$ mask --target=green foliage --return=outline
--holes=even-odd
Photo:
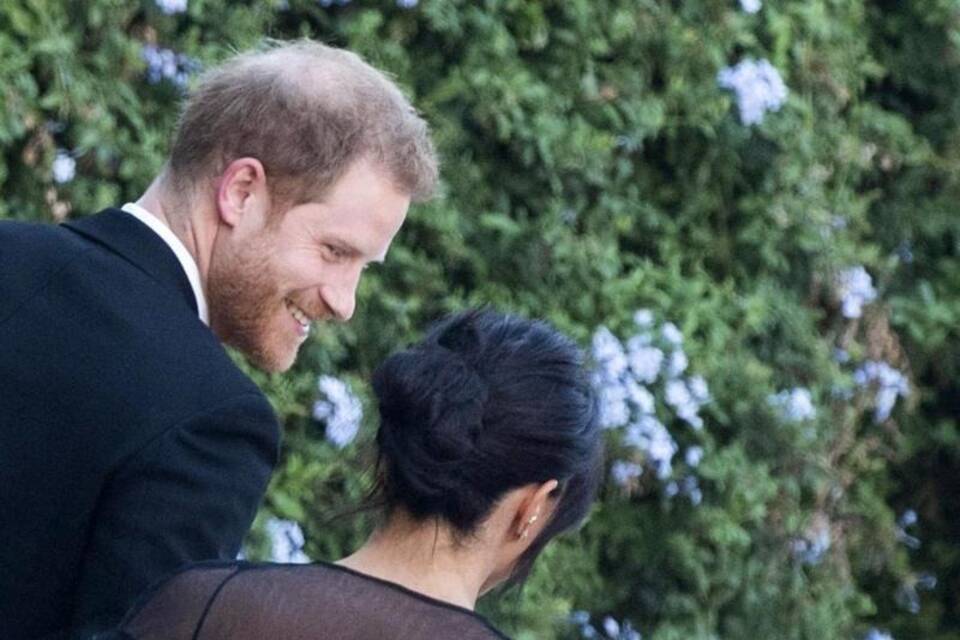
[[[0,217],[54,222],[137,197],[160,168],[182,91],[173,80],[150,82],[141,49],[145,42],[172,49],[206,65],[267,38],[310,37],[352,49],[395,74],[433,126],[443,160],[444,196],[413,211],[385,265],[372,270],[361,285],[357,317],[347,326],[323,326],[307,344],[294,370],[280,377],[252,373],[274,402],[286,430],[285,453],[248,546],[255,558],[268,552],[261,525],[269,515],[300,521],[311,557],[334,559],[361,543],[373,522],[368,515],[332,517],[361,503],[370,475],[369,447],[375,425],[365,380],[385,354],[419,336],[430,319],[478,303],[550,320],[586,345],[598,325],[626,333],[634,310],[645,307],[681,326],[692,369],[709,380],[712,402],[704,408],[705,429],[694,438],[680,425],[668,425],[678,440],[702,445],[707,453],[697,470],[703,503],[665,495],[657,481],[626,489],[610,482],[584,530],[549,547],[525,589],[485,600],[481,609],[518,638],[575,637],[566,615],[574,608],[631,620],[647,638],[852,638],[873,627],[890,629],[897,638],[960,639],[960,566],[955,479],[960,468],[960,217],[960,26],[954,2],[770,1],[750,15],[733,0],[542,0],[424,0],[409,10],[390,2],[321,3],[190,0],[186,14],[164,15],[153,2],[19,0],[0,4]],[[746,58],[770,60],[790,89],[785,105],[754,126],[742,124],[733,93],[718,87],[717,72]],[[347,378],[368,402],[359,442],[338,451],[310,415],[321,373]],[[885,361],[910,374],[912,394],[890,419],[874,425],[869,392],[854,385],[853,372],[867,360]],[[844,318],[836,294],[836,275],[856,264],[867,267],[881,296],[857,319]],[[800,424],[783,419],[767,398],[795,386],[810,389],[818,415]],[[920,595],[919,614],[900,609],[904,591],[924,571],[938,575],[938,588]],[[919,513],[920,550],[904,547],[896,517],[910,507]],[[824,530],[831,544],[816,562],[802,562],[794,544]],[[76,159],[76,177],[57,183],[50,169],[59,149]],[[837,347],[850,354],[848,364],[833,359]]]

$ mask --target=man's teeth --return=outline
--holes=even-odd
[[[306,313],[292,302],[288,300],[286,300],[288,310],[301,326],[305,327],[309,327],[310,321]]]

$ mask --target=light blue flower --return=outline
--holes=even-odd
[[[576,610],[570,613],[570,618],[571,622],[576,625],[584,625],[589,624],[590,620],[590,616],[589,612],[582,610]]]
[[[619,638],[620,634],[620,625],[615,619],[610,616],[604,617],[603,627],[608,637],[615,640]]]
[[[702,405],[706,403],[710,400],[709,389],[705,379],[701,376],[692,376],[687,380],[687,385],[692,397],[698,404]]]
[[[184,12],[187,10],[188,0],[156,0],[156,5],[164,14],[171,15]]]
[[[836,293],[841,303],[843,317],[852,319],[861,317],[863,306],[875,300],[877,296],[877,292],[872,283],[872,278],[863,266],[855,266],[838,273],[835,284]]]
[[[269,518],[265,524],[265,530],[270,542],[270,560],[274,562],[302,564],[312,562],[303,550],[305,539],[299,524],[293,521],[276,518]]]
[[[688,492],[688,497],[692,505],[699,506],[702,502],[703,496],[702,491],[699,487],[695,487]]]
[[[200,66],[195,61],[184,54],[179,54],[168,48],[161,48],[151,44],[145,44],[142,49],[141,55],[147,66],[147,80],[152,84],[157,84],[165,80],[169,81],[181,88],[185,88],[190,74]]]
[[[685,460],[688,466],[693,467],[697,467],[703,458],[704,452],[703,448],[699,446],[690,446],[685,453]]]
[[[882,631],[876,628],[871,628],[864,637],[864,640],[894,640],[893,636],[889,633],[885,631]]]
[[[54,160],[51,167],[52,175],[55,182],[62,184],[72,181],[74,179],[76,171],[76,162],[70,153],[62,149],[58,149]]]
[[[650,391],[636,382],[634,379],[628,379],[624,384],[627,398],[641,414],[653,414],[655,411],[655,401],[654,397]]]
[[[671,377],[677,377],[686,371],[689,364],[688,358],[683,350],[679,349],[671,353],[667,367],[667,374]]]
[[[814,419],[816,415],[816,408],[813,402],[811,392],[805,388],[798,387],[791,390],[784,390],[768,398],[769,404],[778,409],[783,419],[790,422],[801,422]]]
[[[599,392],[600,413],[599,420],[601,428],[612,429],[624,426],[630,420],[630,410],[627,400],[626,387],[621,383],[613,383],[602,387]]]
[[[669,481],[664,487],[664,494],[668,499],[672,499],[674,497],[679,494],[680,490],[679,484],[675,481]]]
[[[926,572],[921,572],[916,579],[916,584],[917,588],[925,590],[932,590],[936,588],[937,584],[937,577],[933,574]]]
[[[895,593],[895,600],[900,607],[915,615],[921,610],[920,597],[914,582],[906,581],[899,585]]]
[[[700,405],[690,392],[685,381],[678,379],[668,381],[665,390],[665,400],[667,404],[674,408],[678,417],[686,422],[696,429],[701,429],[703,425],[703,421],[698,414]]]
[[[641,476],[643,472],[643,468],[641,465],[631,461],[617,460],[611,466],[611,477],[614,483],[622,487],[629,486],[633,481]]]
[[[890,416],[898,398],[905,398],[909,396],[909,384],[906,377],[902,373],[885,362],[879,361],[868,361],[854,372],[854,382],[860,387],[876,387],[876,393],[874,397],[874,420],[876,424],[886,421]]]
[[[787,97],[788,91],[777,69],[767,60],[756,61],[751,59],[745,59],[736,65],[722,69],[718,74],[717,80],[720,87],[731,90],[735,93],[740,113],[741,121],[746,125],[760,124],[767,112],[779,110]]]
[[[325,435],[330,442],[339,448],[346,446],[356,438],[363,415],[362,404],[358,398],[353,395],[346,383],[332,376],[321,376],[318,380],[318,389],[325,397],[315,402],[313,409],[313,418],[326,423]]]
[[[647,329],[651,327],[654,319],[652,311],[645,309],[640,309],[635,312],[633,316],[633,320],[637,327],[643,329]]]
[[[670,344],[674,346],[678,346],[682,344],[683,340],[683,336],[678,327],[673,322],[668,322],[663,325],[661,331],[662,337]]]
[[[747,13],[754,14],[760,10],[762,6],[762,0],[740,0],[740,4],[743,11]]]
[[[688,497],[692,505],[697,506],[701,504],[703,496],[702,491],[699,486],[699,482],[696,476],[688,475],[681,482],[681,492]]]
[[[919,613],[921,608],[920,590],[931,590],[936,587],[937,581],[934,575],[927,573],[922,573],[916,576],[908,576],[899,586],[895,594],[895,600],[900,607],[915,615]]]
[[[667,383],[665,390],[665,401],[671,406],[678,410],[688,405],[696,404],[686,384],[681,380],[672,380]]]
[[[811,529],[805,537],[794,540],[792,547],[794,557],[799,561],[805,564],[812,565],[819,564],[830,548],[832,543],[829,527],[826,522],[818,522]]]
[[[407,9],[413,8],[417,6],[419,0],[396,0],[397,6]]]
[[[636,378],[645,384],[653,383],[657,378],[660,372],[665,356],[662,350],[652,346],[646,346],[639,336],[634,336],[627,342],[627,359],[630,368]]]
[[[620,378],[626,371],[628,367],[627,356],[622,344],[610,330],[602,326],[594,334],[592,341],[592,356],[608,379],[615,380]]]
[[[914,525],[918,520],[916,512],[912,509],[908,509],[899,517],[898,522],[900,526],[905,528]]]
[[[642,416],[635,422],[630,424],[625,430],[623,440],[624,444],[635,448],[644,454],[649,462],[653,465],[659,478],[664,479],[672,473],[672,460],[678,449],[678,445],[664,425],[653,416]]]

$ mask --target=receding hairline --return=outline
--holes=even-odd
[[[405,102],[409,100],[397,86],[392,75],[371,65],[355,52],[307,40],[301,40],[290,43],[269,42],[268,48],[238,54],[223,63],[223,67],[236,71],[256,71],[273,75],[290,90],[304,96],[311,95],[322,100],[331,106],[338,106],[338,97],[346,97],[344,89],[350,89],[359,83],[369,86],[374,84],[397,100]],[[325,91],[330,86],[339,87],[341,93]]]
[[[423,202],[433,196],[437,182],[437,157],[425,122],[390,75],[364,61],[357,53],[308,40],[288,42],[266,41],[263,47],[229,57],[203,74],[184,104],[165,174],[180,190],[202,188],[203,179],[221,173],[229,163],[246,156],[262,160],[268,172],[281,165],[280,184],[297,185],[285,177],[306,176],[308,161],[298,140],[327,140],[329,144],[317,171],[317,190],[302,186],[320,196],[353,165],[367,158],[413,201]],[[234,122],[246,130],[245,136],[219,136],[203,130],[204,121],[222,132]],[[329,118],[324,137],[312,137],[317,120],[305,114],[318,112]],[[280,138],[271,138],[271,124],[278,112],[287,114],[280,119],[288,124]],[[246,109],[234,110],[234,104],[243,102],[246,90],[257,92],[265,99],[259,103],[246,98]],[[275,141],[280,145],[269,152],[270,141]],[[290,192],[303,192],[296,185]],[[256,123],[265,122],[262,131]]]

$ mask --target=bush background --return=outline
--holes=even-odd
[[[703,502],[667,497],[656,481],[626,490],[610,482],[585,529],[551,547],[523,592],[487,598],[481,609],[517,638],[570,638],[580,632],[565,621],[572,609],[632,622],[648,638],[859,638],[879,628],[898,638],[960,639],[960,523],[959,519],[960,309],[960,8],[955,1],[769,0],[753,15],[733,0],[423,0],[419,3],[189,0],[185,12],[167,15],[153,2],[16,0],[0,4],[0,217],[54,222],[136,198],[160,168],[182,90],[175,81],[148,77],[143,45],[170,48],[202,67],[267,38],[310,37],[354,50],[395,75],[433,126],[443,161],[443,196],[413,210],[386,263],[363,279],[356,318],[347,326],[322,326],[288,375],[256,378],[273,400],[286,430],[284,456],[249,544],[254,557],[263,546],[262,523],[272,515],[302,523],[310,557],[335,559],[364,539],[366,519],[327,520],[330,510],[356,504],[368,479],[365,453],[375,427],[370,409],[358,442],[338,451],[311,417],[318,374],[338,375],[369,401],[365,382],[376,363],[443,313],[479,303],[549,320],[587,345],[599,325],[627,337],[633,311],[644,308],[682,328],[692,370],[706,378],[712,391],[701,433],[670,423],[677,439],[706,451],[696,474]],[[767,59],[778,68],[790,91],[786,104],[755,127],[741,124],[732,94],[717,87],[717,71],[746,58]],[[868,391],[855,387],[851,374],[866,360],[883,360],[910,375],[911,393],[889,420],[874,424]],[[881,295],[858,320],[843,318],[831,288],[838,271],[863,264]],[[770,407],[770,395],[798,386],[811,390],[818,416],[800,425],[786,420]],[[830,548],[814,562],[801,561],[790,545],[815,530],[829,532]],[[75,177],[57,182],[51,170],[59,149],[76,161]],[[919,518],[907,531],[922,543],[911,549],[897,519],[910,508]],[[935,589],[913,587],[924,572],[937,576]],[[920,600],[918,613],[909,611],[912,589]],[[849,363],[835,360],[837,347],[850,354]]]

